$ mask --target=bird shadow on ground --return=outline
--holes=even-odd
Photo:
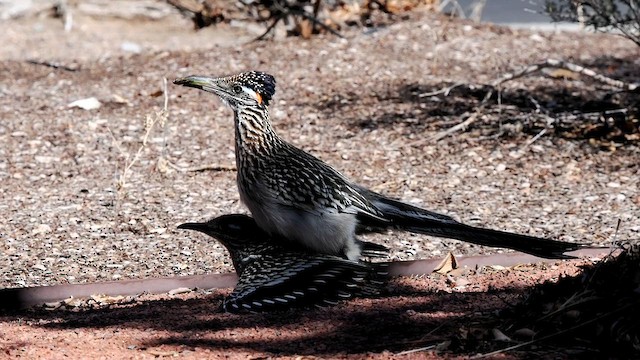
[[[361,354],[372,352],[409,350],[418,347],[450,342],[445,350],[460,353],[489,350],[492,341],[484,343],[475,337],[461,336],[459,332],[496,319],[496,314],[518,301],[527,290],[522,287],[496,289],[485,292],[440,292],[407,285],[394,285],[381,297],[356,299],[328,308],[292,310],[278,313],[234,315],[219,311],[223,295],[218,291],[212,294],[183,299],[174,298],[113,305],[96,309],[54,310],[33,309],[0,317],[0,321],[10,321],[19,318],[36,326],[57,331],[62,330],[116,328],[131,328],[145,331],[154,330],[162,332],[162,337],[150,336],[136,347],[154,347],[163,345],[235,350],[247,349],[278,355],[312,355],[329,356],[339,354]]]

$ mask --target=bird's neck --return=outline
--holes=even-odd
[[[264,154],[272,151],[274,146],[278,146],[281,141],[271,124],[268,111],[265,106],[260,108],[247,108],[237,110],[234,115],[235,119],[236,139],[236,155],[242,157],[256,153]]]

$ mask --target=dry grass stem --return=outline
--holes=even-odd
[[[130,175],[132,167],[138,162],[144,150],[146,149],[150,135],[157,123],[164,128],[168,118],[168,94],[167,79],[163,77],[163,90],[164,98],[163,109],[153,114],[147,114],[144,121],[145,131],[141,139],[141,143],[137,150],[133,156],[128,152],[123,149],[110,128],[107,128],[117,149],[125,158],[122,172],[118,174],[118,166],[116,166],[116,171],[118,175],[116,177],[116,184],[117,200],[120,200],[124,196],[123,191],[127,185],[127,180]],[[166,136],[165,139],[163,149],[166,145]]]

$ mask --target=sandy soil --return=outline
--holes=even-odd
[[[567,114],[607,101],[614,106],[638,106],[638,96],[615,95],[607,98],[610,88],[584,77],[557,79],[535,75],[504,83],[500,105],[494,101],[468,130],[435,142],[430,137],[470,116],[486,91],[453,91],[448,97],[422,95],[457,82],[481,84],[526,65],[550,58],[570,60],[620,80],[637,81],[638,49],[631,42],[612,35],[580,33],[539,33],[454,21],[416,12],[408,20],[375,28],[346,30],[344,39],[321,35],[308,41],[292,38],[274,42],[242,43],[253,34],[236,34],[232,28],[195,33],[182,21],[169,19],[167,24],[77,19],[79,30],[64,34],[61,23],[46,18],[0,22],[0,49],[0,152],[1,210],[5,220],[0,225],[0,287],[11,287],[226,272],[232,268],[221,247],[196,233],[176,231],[176,224],[243,210],[235,186],[234,164],[232,114],[209,94],[168,85],[168,118],[150,128],[145,144],[145,119],[155,119],[163,106],[162,81],[190,74],[216,75],[256,68],[273,73],[279,82],[271,110],[275,126],[284,138],[325,160],[361,184],[476,225],[587,243],[636,240],[640,231],[640,175],[637,142],[613,142],[606,137],[587,139],[586,121],[564,129],[549,128],[539,137],[544,110],[564,107]],[[0,340],[7,356],[84,357],[97,348],[116,357],[180,356],[199,358],[233,352],[235,357],[285,355],[390,357],[392,353],[435,343],[419,339],[462,314],[477,322],[501,305],[495,298],[511,300],[541,278],[557,278],[559,269],[509,280],[506,288],[490,276],[478,280],[479,289],[494,287],[497,293],[465,292],[453,295],[435,291],[430,279],[408,280],[412,287],[379,300],[359,300],[335,309],[296,313],[290,317],[266,316],[236,317],[215,312],[221,293],[138,297],[133,303],[76,312],[43,311],[2,317]],[[436,258],[449,252],[472,254],[501,251],[415,235],[388,233],[366,238],[392,247],[392,259]],[[72,101],[95,96],[103,105],[94,111],[68,107]],[[392,325],[413,330],[399,338],[378,333],[377,329]],[[368,331],[351,325],[387,313]],[[66,66],[74,71],[34,64],[25,60],[49,61]],[[465,317],[435,334],[456,331],[470,319]],[[140,45],[140,53],[128,53],[125,41]],[[222,170],[183,171],[208,165]],[[329,330],[313,333],[322,321]]]

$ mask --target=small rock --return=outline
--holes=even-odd
[[[91,98],[87,98],[74,101],[68,104],[67,107],[72,108],[76,107],[79,108],[86,110],[93,110],[97,109],[101,107],[101,103],[98,99],[94,97],[89,97]]]
[[[462,277],[455,280],[455,283],[456,287],[465,287],[471,283],[467,278]]]
[[[34,157],[34,158],[36,162],[44,164],[48,164],[53,162],[57,162],[61,159],[55,157],[49,156],[38,156],[38,155]]]
[[[121,50],[127,52],[138,54],[142,52],[142,47],[138,44],[133,42],[125,41],[121,44]]]
[[[535,33],[531,35],[530,34],[529,39],[530,39],[537,42],[543,42],[547,41],[539,34]]]
[[[529,339],[533,338],[536,334],[536,332],[528,328],[523,328],[519,329],[514,332],[514,335],[520,338]]]
[[[150,233],[161,234],[165,233],[168,230],[165,228],[156,228],[151,230],[150,229]]]
[[[32,235],[36,235],[49,233],[51,232],[51,228],[49,225],[45,224],[40,224],[32,231]]]
[[[59,308],[62,306],[62,302],[58,301],[59,302],[50,302],[44,303],[44,307],[48,310],[54,310]]]
[[[571,319],[576,319],[580,317],[580,311],[576,310],[570,310],[565,313],[566,317],[570,318]]]
[[[190,288],[182,287],[181,288],[177,288],[169,291],[169,294],[172,295],[180,294],[184,293],[188,293],[192,291]]]

